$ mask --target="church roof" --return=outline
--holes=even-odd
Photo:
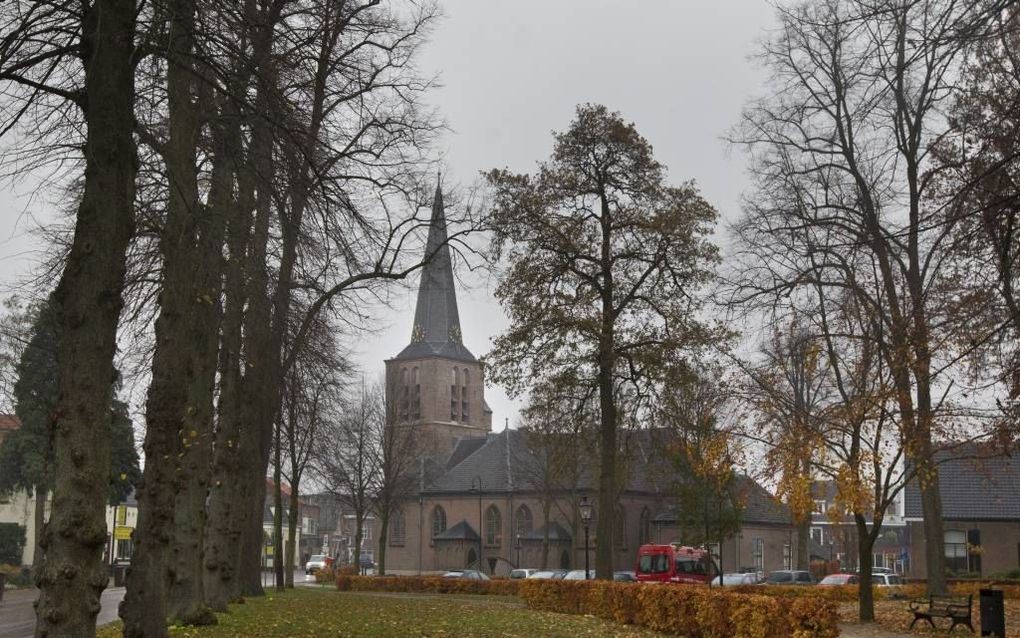
[[[549,541],[570,541],[572,538],[571,533],[556,521],[550,521],[548,526],[549,530]],[[545,526],[535,529],[520,537],[522,540],[533,541],[537,540],[540,541],[544,540],[544,530]]]
[[[531,447],[525,432],[506,429],[488,436],[460,439],[446,465],[446,471],[428,483],[425,493],[469,493],[477,476],[482,479],[482,493],[526,492],[546,487],[538,484],[543,475],[539,453]],[[628,477],[625,492],[668,495],[676,478],[673,464],[662,453],[661,433],[647,430],[639,430],[626,433],[626,440],[632,451],[627,465]],[[747,522],[771,524],[789,524],[791,520],[790,510],[751,477],[737,474],[734,486],[743,505],[742,519]],[[596,490],[597,458],[579,451],[579,471],[574,489],[582,491]],[[664,523],[676,521],[675,512],[667,509],[658,514],[654,520]]]
[[[480,537],[476,531],[464,519],[434,537],[435,540],[459,540],[478,541]]]
[[[436,356],[472,362],[478,361],[462,342],[451,253],[449,246],[442,192],[437,183],[425,253],[428,260],[422,269],[411,339],[411,343],[398,354],[395,359],[416,359]]]

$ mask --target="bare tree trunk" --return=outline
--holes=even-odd
[[[601,540],[596,547],[595,565],[596,577],[600,579],[613,580],[614,513],[616,509],[616,468],[617,446],[615,389],[613,384],[615,363],[614,340],[614,293],[611,256],[612,242],[611,215],[608,203],[603,195],[601,223],[602,227],[601,268],[604,280],[602,289],[601,328],[599,339],[598,380],[601,417],[600,430],[600,458],[596,530],[597,538]]]
[[[207,604],[215,611],[227,611],[227,604],[240,596],[239,570],[242,534],[248,515],[243,498],[243,479],[240,446],[242,435],[242,377],[241,373],[242,327],[247,295],[243,281],[246,261],[247,239],[251,225],[250,210],[250,190],[241,187],[237,203],[228,207],[227,241],[229,252],[225,280],[225,307],[220,350],[220,394],[211,481],[208,500],[204,557],[205,571],[204,585]],[[240,150],[237,145],[228,147],[228,156],[236,157]]]
[[[215,385],[221,315],[222,257],[226,218],[232,197],[233,173],[224,131],[214,122],[213,129],[214,162],[208,205],[198,223],[195,285],[197,305],[192,312],[193,375],[189,384],[187,404],[183,421],[183,450],[180,464],[183,469],[176,503],[169,564],[168,615],[175,624],[192,625],[216,624],[216,617],[206,603],[204,547],[206,513],[212,469],[215,432],[213,425]]]
[[[36,486],[35,493],[35,500],[34,523],[33,548],[34,546],[32,572],[36,572],[42,567],[44,553],[43,552],[42,543],[43,531],[46,520],[45,513],[45,509],[48,492],[45,486]]]
[[[871,622],[875,621],[874,608],[874,601],[872,577],[872,550],[875,538],[868,529],[867,523],[863,516],[854,515],[857,535],[859,578],[858,596],[859,612],[859,621],[864,622]],[[877,520],[876,525],[880,526],[881,522]]]
[[[360,511],[355,511],[355,533],[353,549],[353,564],[360,573],[361,565],[361,547],[363,536],[364,514]]]
[[[390,517],[390,507],[382,509],[380,516],[380,526],[378,552],[376,557],[377,571],[377,575],[385,575],[386,548],[388,543],[388,532]]]
[[[281,435],[279,422],[274,429],[275,436],[274,445],[274,533],[274,550],[273,561],[276,591],[281,591],[285,590],[285,584],[283,534],[283,513],[281,451]]]
[[[291,486],[288,516],[288,539],[285,551],[286,557],[285,564],[286,568],[285,581],[286,588],[294,588],[293,574],[296,564],[295,559],[297,548],[297,530],[299,523],[299,479],[295,478]]]
[[[81,50],[85,69],[83,110],[87,129],[84,153],[84,190],[77,214],[73,240],[56,293],[60,338],[58,344],[59,395],[53,425],[53,508],[41,542],[45,559],[35,578],[41,592],[36,607],[36,637],[94,636],[100,596],[109,578],[101,557],[106,541],[105,505],[108,495],[110,456],[110,427],[117,326],[123,304],[126,253],[134,228],[136,150],[133,137],[135,24],[137,9],[135,0],[96,0],[82,9]]]
[[[543,499],[542,509],[543,513],[543,530],[541,564],[541,569],[548,569],[548,559],[550,547],[549,536],[549,528],[552,503],[550,498],[547,497]]]

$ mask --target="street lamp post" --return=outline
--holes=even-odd
[[[589,565],[589,528],[592,516],[592,505],[587,496],[583,496],[579,504],[579,510],[583,525],[584,531],[584,545],[585,567],[585,579],[588,579],[590,574]]]
[[[472,479],[470,491],[478,493],[478,517],[479,523],[478,538],[478,568],[480,572],[484,571],[482,565],[483,540],[484,528],[484,522],[482,518],[482,478],[477,475]]]
[[[517,554],[516,559],[516,565],[519,569],[520,565],[521,539],[521,535],[518,533],[516,536],[516,546],[515,544]]]

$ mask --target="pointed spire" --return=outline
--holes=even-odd
[[[427,262],[422,269],[411,340],[411,344],[400,353],[397,358],[408,358],[435,355],[475,361],[474,356],[461,344],[461,334],[451,253],[449,246],[441,184],[437,183],[433,204],[425,255]]]

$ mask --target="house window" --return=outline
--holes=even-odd
[[[432,538],[436,537],[445,531],[447,527],[445,510],[441,506],[436,505],[432,512],[431,524],[432,528]]]
[[[792,569],[792,565],[791,544],[783,544],[783,561],[784,569]]]
[[[118,539],[116,546],[116,561],[128,561],[132,558],[133,550],[133,544],[131,539]]]
[[[487,546],[497,546],[501,545],[501,516],[499,510],[495,505],[491,505],[486,511],[485,522],[485,542]]]
[[[406,526],[406,520],[402,511],[398,510],[393,513],[390,521],[389,538],[389,544],[392,546],[402,546],[405,544]]]
[[[126,526],[127,522],[127,506],[123,505],[118,505],[116,512],[116,525],[121,526]]]
[[[523,537],[529,535],[533,529],[533,516],[529,507],[525,505],[521,505],[518,509],[515,517],[516,527],[516,537]]]
[[[651,538],[651,518],[649,509],[645,507],[640,514],[639,531],[639,544],[643,545],[649,543]]]
[[[944,534],[944,542],[946,561],[946,566],[948,570],[959,573],[968,571],[967,533],[961,530],[947,530]]]
[[[810,538],[814,541],[820,545],[824,545],[824,532],[823,528],[819,527],[810,527]]]
[[[814,508],[812,513],[816,515],[824,515],[827,510],[826,500],[814,500]]]
[[[761,538],[753,538],[752,545],[753,565],[756,571],[764,571],[764,540]]]

